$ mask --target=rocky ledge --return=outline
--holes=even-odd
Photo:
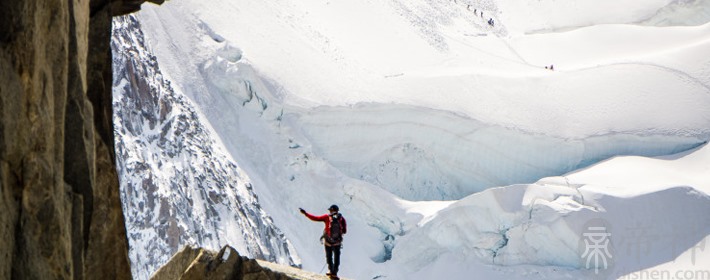
[[[226,279],[263,280],[330,280],[327,276],[317,274],[292,267],[259,260],[250,259],[242,256],[233,248],[229,246],[225,246],[218,252],[211,251],[201,248],[185,247],[173,256],[170,261],[156,272],[151,278],[151,280],[219,280]]]

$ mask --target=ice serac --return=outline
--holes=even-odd
[[[597,219],[605,221],[606,230],[611,233],[609,249],[613,257],[610,261],[619,264],[605,266],[605,273],[611,273],[616,277],[674,260],[679,255],[707,237],[710,232],[710,223],[701,217],[710,211],[710,196],[698,193],[693,187],[677,187],[655,192],[624,198],[587,191],[583,188],[539,182],[531,185],[519,185],[487,190],[464,199],[454,204],[420,229],[402,238],[393,250],[393,259],[400,267],[419,268],[453,255],[456,260],[476,258],[486,263],[509,266],[529,264],[562,267],[583,275],[589,271],[583,256],[584,233],[589,231],[588,222]],[[673,208],[657,207],[658,201],[672,204]],[[688,219],[678,219],[673,217],[684,217]],[[462,263],[451,263],[456,266]]]
[[[187,98],[172,87],[170,82],[161,72],[155,57],[150,52],[139,23],[133,15],[114,19],[112,46],[114,54],[114,115],[117,162],[123,197],[133,274],[137,279],[146,279],[172,255],[187,244],[216,250],[225,245],[232,246],[249,257],[298,266],[301,262],[290,243],[262,209],[254,192],[249,177],[235,164],[211,129],[201,121],[201,115]]]
[[[416,230],[400,239],[393,251],[393,260],[398,265],[417,269],[428,263],[446,260],[446,256],[459,260],[476,258],[490,264],[510,266],[530,264],[544,266],[554,266],[569,269],[567,278],[576,278],[590,271],[583,257],[585,250],[585,235],[591,226],[603,225],[605,232],[610,233],[608,248],[612,256],[605,268],[604,279],[611,279],[661,264],[678,260],[678,255],[690,249],[695,254],[705,247],[705,241],[710,233],[710,221],[704,217],[710,212],[709,182],[702,168],[692,167],[697,162],[708,158],[710,147],[706,145],[692,151],[659,158],[619,157],[561,177],[549,177],[532,184],[518,185],[489,189],[462,199],[443,210]],[[622,165],[634,167],[622,169]],[[604,224],[592,224],[601,220]]]

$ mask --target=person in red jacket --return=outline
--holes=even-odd
[[[347,226],[345,218],[339,213],[339,209],[337,205],[333,205],[328,208],[330,213],[319,216],[315,216],[307,212],[303,209],[299,208],[300,212],[313,221],[317,221],[324,222],[325,224],[324,232],[321,238],[325,246],[326,258],[329,270],[328,277],[337,278],[337,274],[340,262],[340,254],[343,240],[343,236],[347,231]]]

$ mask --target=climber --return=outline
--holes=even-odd
[[[340,262],[340,255],[342,246],[343,236],[347,231],[347,226],[345,218],[339,213],[339,208],[337,205],[333,205],[328,208],[330,213],[319,216],[315,216],[307,212],[303,209],[299,208],[300,212],[313,221],[325,222],[324,234],[320,237],[325,247],[326,259],[328,265],[329,271],[326,275],[333,279],[338,279],[337,274]]]

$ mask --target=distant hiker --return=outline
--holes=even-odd
[[[551,64],[549,69],[554,71],[554,66],[552,65]]]
[[[482,13],[480,13],[482,18],[483,18],[483,11],[480,12]]]
[[[337,274],[340,262],[340,254],[342,246],[343,236],[347,231],[347,226],[345,218],[339,213],[339,208],[337,205],[333,205],[328,208],[330,213],[325,215],[317,216],[310,214],[303,209],[299,208],[300,212],[313,221],[318,221],[326,223],[321,239],[325,247],[326,259],[329,271],[326,275],[333,279],[338,279]]]
[[[474,8],[474,14],[477,14],[477,8]]]
[[[488,23],[489,25],[494,26],[494,20],[491,18],[489,18]]]

